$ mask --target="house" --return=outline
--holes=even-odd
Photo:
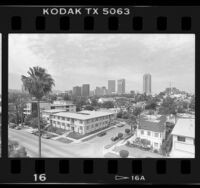
[[[52,126],[66,130],[71,130],[81,134],[84,134],[89,133],[102,128],[107,127],[111,124],[110,123],[116,119],[116,113],[111,111],[110,112],[106,111],[88,111],[84,110],[86,111],[74,112],[61,112],[51,115],[51,122]]]
[[[159,150],[162,144],[162,143],[165,138],[165,133],[166,131],[165,126],[166,120],[166,116],[154,115],[148,115],[141,117],[139,125],[136,132],[136,136],[140,138],[141,139],[145,139],[150,141],[150,145],[154,148],[153,149]]]
[[[170,155],[171,158],[194,158],[195,156],[195,119],[190,117],[191,118],[186,117],[184,118],[179,118],[176,123],[174,128],[171,134],[172,134],[172,149]]]

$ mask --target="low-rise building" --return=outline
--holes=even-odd
[[[74,113],[72,112],[62,112],[54,114],[51,117],[51,122],[52,126],[60,128],[67,130],[71,130],[81,134],[86,134],[105,127],[108,127],[112,121],[116,119],[116,113],[111,111],[112,112],[102,111],[81,111],[79,112]]]
[[[50,123],[51,122],[50,119],[54,113],[55,114],[60,112],[64,112],[67,110],[63,109],[51,109],[49,110],[43,110],[42,113],[42,118],[48,122],[46,123]]]
[[[195,156],[195,119],[193,118],[179,118],[176,123],[174,128],[171,134],[172,134],[172,149],[170,155],[171,158],[194,158]]]
[[[158,116],[154,116],[150,115],[152,116],[145,116],[141,118],[139,125],[137,129],[136,136],[140,138],[141,139],[145,139],[150,141],[150,145],[154,148],[153,149],[159,150],[165,137],[166,130],[165,127],[166,120],[166,116],[162,116],[156,115]]]
[[[59,100],[61,101],[57,100],[59,101],[53,101],[53,104],[51,104],[51,109],[58,109],[67,111],[72,112],[76,112],[76,105],[73,104],[72,101],[67,101]]]
[[[31,102],[27,102],[25,105],[25,108],[23,109],[23,113],[25,116],[30,115],[35,112],[36,114],[37,112],[37,101],[29,101]],[[50,102],[40,101],[40,111],[47,110],[51,109],[51,104]]]

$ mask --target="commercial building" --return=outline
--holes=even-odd
[[[83,84],[82,87],[82,96],[85,97],[89,97],[90,93],[90,85],[88,84]]]
[[[115,93],[116,91],[115,87],[116,89],[115,84],[115,80],[108,80],[108,94],[110,94],[110,95]]]
[[[117,93],[120,94],[125,94],[125,79],[120,79],[119,81],[118,79],[118,84]]]
[[[176,123],[174,128],[171,134],[172,134],[172,149],[170,155],[171,158],[195,158],[195,119],[190,117],[186,118],[179,118]]]
[[[74,113],[68,112],[62,112],[54,114],[51,117],[51,122],[52,126],[68,130],[74,131],[80,134],[84,134],[89,133],[102,128],[107,127],[108,127],[113,120],[115,120],[116,116],[116,113],[112,111],[111,112],[103,111],[81,111],[79,112]]]
[[[151,74],[144,74],[143,79],[143,93],[148,94],[146,95],[150,95],[152,91],[151,90]]]
[[[141,139],[145,139],[150,141],[150,145],[155,149],[159,151],[160,148],[165,137],[166,129],[165,131],[166,116],[154,116],[150,115],[152,116],[145,116],[141,118],[139,126],[138,126],[136,135]]]
[[[74,97],[80,97],[81,95],[81,87],[77,86],[75,86],[74,88],[73,86],[73,90],[72,93]]]

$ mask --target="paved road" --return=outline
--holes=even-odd
[[[126,126],[119,128],[118,127],[113,129],[109,130],[105,136],[101,137],[96,137],[92,139],[85,142],[79,143],[74,143],[66,144],[55,140],[47,139],[43,139],[42,137],[42,157],[53,158],[57,157],[62,158],[69,158],[67,157],[76,158],[87,157],[100,158],[104,157],[103,154],[103,147],[108,144],[111,143],[111,137],[115,136],[120,132],[124,133],[125,128],[126,128],[130,127],[127,124]],[[32,157],[38,157],[38,137],[23,130],[21,130],[9,129],[9,139],[18,141],[21,145],[25,147],[29,156]]]

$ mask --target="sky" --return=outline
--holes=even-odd
[[[85,84],[89,84],[92,90],[97,86],[108,86],[108,80],[117,80],[123,78],[126,80],[126,92],[132,90],[142,92],[143,86],[143,74],[150,73],[152,77],[152,93],[158,93],[170,85],[184,91],[194,93],[195,87],[195,34],[9,34],[9,89],[21,89],[22,85],[21,79],[21,75],[27,75],[28,67],[39,66],[45,68],[55,81],[55,86],[53,89],[62,91],[71,90],[73,86]]]

